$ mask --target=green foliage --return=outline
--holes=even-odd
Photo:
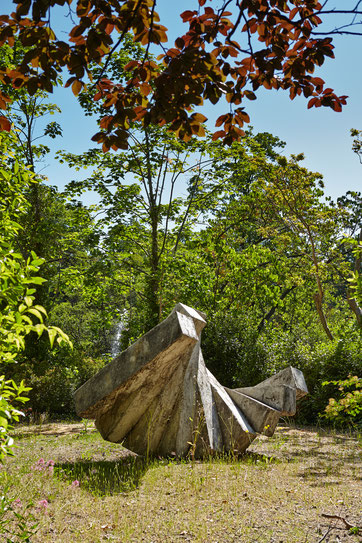
[[[22,161],[35,172],[36,163],[41,162],[50,151],[49,146],[38,141],[46,137],[53,139],[62,134],[62,129],[56,121],[47,122],[47,117],[61,112],[60,108],[47,100],[47,92],[38,89],[31,97],[26,89],[17,85],[12,86],[1,81],[0,86],[0,91],[5,92],[9,99],[7,106],[7,117],[11,124],[14,137],[13,144],[18,160]],[[6,70],[14,70],[17,64],[21,62],[29,49],[21,44],[20,40],[16,39],[13,48],[4,43],[0,50],[0,66]]]
[[[350,277],[348,279],[350,291],[353,293],[358,302],[361,307],[362,305],[362,275],[359,269],[355,265],[355,270],[350,273]],[[353,240],[349,239],[349,244],[352,249],[352,254],[357,262],[362,262],[362,241]]]
[[[214,315],[209,315],[207,327],[203,330],[203,350],[205,361],[208,367],[223,384],[232,388],[244,386],[252,386],[290,365],[303,371],[308,387],[309,393],[299,405],[297,420],[304,423],[317,423],[318,413],[324,410],[332,391],[331,386],[321,386],[325,380],[344,380],[348,374],[358,374],[361,368],[360,355],[362,348],[362,339],[357,330],[351,327],[344,339],[329,341],[321,335],[317,320],[311,321],[307,327],[295,327],[288,331],[276,323],[267,325],[262,333],[258,333],[255,313],[241,310],[233,315],[221,312]]]
[[[25,166],[16,160],[8,148],[14,140],[11,136],[0,135],[0,147],[2,152],[0,160],[0,190],[1,194],[0,205],[0,365],[1,371],[6,372],[9,364],[16,364],[19,354],[25,348],[25,338],[34,332],[38,337],[47,331],[51,346],[56,338],[58,344],[70,342],[68,338],[58,327],[45,325],[43,319],[47,312],[41,305],[34,303],[36,290],[34,286],[43,284],[44,280],[37,275],[39,268],[43,262],[33,251],[30,258],[25,259],[22,254],[15,252],[16,239],[21,229],[20,222],[22,217],[25,213],[28,205],[25,193],[32,183],[36,182]],[[13,421],[17,421],[23,413],[15,408],[13,402],[24,403],[27,398],[23,395],[30,389],[24,385],[22,380],[19,386],[12,380],[7,380],[2,376],[0,382],[0,437],[1,441],[0,460],[11,451],[12,440],[9,436]]]
[[[355,129],[351,129],[351,135],[354,139],[353,141],[352,148],[353,152],[355,152],[359,158],[359,159],[362,164],[362,131],[360,130]]]
[[[46,327],[43,321],[46,311],[43,307],[35,303],[36,285],[42,285],[45,280],[37,275],[43,260],[37,257],[35,253],[31,251],[31,257],[24,259],[23,255],[14,251],[17,236],[21,229],[19,222],[26,210],[27,202],[23,191],[35,182],[28,170],[14,160],[12,171],[5,165],[5,155],[3,155],[3,166],[0,170],[1,195],[0,210],[0,306],[1,310],[0,319],[0,364],[6,364],[15,360],[17,353],[25,347],[25,337],[34,331],[39,337],[46,330],[49,335],[51,345],[56,337],[58,342],[67,341],[67,336],[57,327]],[[7,148],[5,144],[2,151],[7,152]],[[34,323],[34,316],[37,322]]]
[[[184,237],[187,237],[197,216],[197,195],[201,192],[202,180],[207,175],[207,167],[213,160],[205,154],[205,145],[192,139],[187,145],[179,141],[164,129],[151,128],[139,133],[135,130],[132,137],[133,143],[129,152],[105,155],[96,149],[92,149],[80,156],[69,153],[61,153],[61,159],[73,167],[80,168],[95,167],[91,177],[82,181],[73,181],[68,186],[67,191],[72,197],[77,196],[86,190],[95,190],[100,197],[99,220],[98,226],[103,229],[104,235],[102,248],[113,269],[113,280],[128,298],[134,290],[137,296],[142,298],[143,307],[146,311],[145,318],[150,328],[158,322],[162,311],[161,280],[165,261],[175,255]],[[182,178],[188,179],[189,195],[184,199],[176,195],[179,190],[178,184]],[[198,153],[198,160],[194,158],[194,153]]]
[[[258,339],[257,324],[255,315],[244,311],[235,316],[221,312],[214,316],[208,314],[208,323],[203,332],[202,350],[207,366],[210,370],[223,385],[231,388],[254,385],[269,376],[272,372],[270,367],[272,362],[265,344]]]
[[[76,349],[72,350],[66,348],[62,348],[51,353],[51,357],[47,364],[43,363],[41,368],[33,367],[28,364],[22,372],[31,388],[29,395],[31,410],[29,413],[30,419],[35,418],[45,413],[52,418],[59,419],[63,417],[73,417],[75,416],[73,395],[76,389],[95,374],[110,360],[105,357],[95,358],[86,357],[82,351]]]
[[[358,367],[358,355],[353,343],[360,345],[359,336],[345,300],[353,268],[354,246],[347,246],[345,233],[352,244],[358,213],[358,199],[348,195],[349,205],[336,205],[324,199],[320,175],[309,172],[300,165],[301,155],[289,160],[277,154],[282,142],[268,134],[247,134],[242,143],[226,149],[216,143],[205,142],[202,152],[202,166],[187,168],[171,154],[167,155],[177,178],[189,171],[187,198],[176,198],[156,207],[147,193],[150,188],[160,186],[158,181],[169,166],[163,165],[166,153],[187,152],[188,145],[176,143],[165,133],[156,130],[148,133],[149,141],[137,140],[130,153],[103,157],[93,149],[81,157],[63,156],[73,166],[99,166],[90,179],[72,184],[69,188],[74,192],[95,187],[102,199],[104,215],[103,224],[107,228],[103,248],[105,261],[109,263],[105,276],[111,275],[110,284],[119,284],[123,290],[127,322],[121,340],[124,349],[155,323],[153,316],[164,318],[179,300],[208,314],[208,325],[203,334],[203,349],[208,366],[222,383],[229,386],[245,386],[255,384],[290,364],[305,371],[311,393],[300,409],[300,420],[313,422],[326,399],[326,392],[321,386],[322,381],[331,377],[342,378]],[[331,345],[326,344],[322,331],[329,331]]]
[[[23,412],[15,408],[13,404],[14,402],[23,404],[28,401],[28,398],[23,394],[28,392],[30,388],[25,386],[22,380],[18,386],[13,380],[5,380],[5,376],[1,375],[0,378],[0,461],[2,461],[6,455],[12,455],[13,438],[9,436],[9,432],[13,427],[13,422],[19,422],[19,417],[24,416]]]
[[[338,387],[339,395],[338,399],[330,398],[324,413],[320,415],[333,423],[340,425],[348,425],[353,427],[360,426],[362,422],[362,379],[356,376],[349,375],[348,379],[335,381],[326,381],[322,383],[322,386],[334,385]]]
[[[302,410],[307,421],[315,417],[325,396],[322,380],[347,377],[337,370],[339,362],[354,371],[356,356],[352,343],[357,335],[345,300],[358,316],[360,295],[359,246],[356,234],[360,216],[359,194],[348,194],[336,205],[324,199],[320,175],[309,172],[300,165],[301,155],[288,159],[279,155],[282,142],[269,134],[253,135],[249,130],[241,143],[234,143],[228,148],[210,140],[181,142],[163,128],[150,128],[142,131],[136,122],[130,131],[130,148],[124,152],[104,154],[94,148],[80,156],[61,152],[60,158],[76,169],[91,167],[89,179],[70,183],[64,196],[44,185],[19,186],[15,192],[22,195],[24,212],[12,216],[17,242],[9,249],[8,266],[10,276],[23,268],[23,254],[28,267],[25,277],[39,282],[37,292],[30,282],[23,296],[19,282],[10,286],[17,289],[23,305],[13,306],[27,326],[17,348],[26,348],[22,355],[14,351],[15,364],[10,375],[16,380],[25,379],[32,386],[31,399],[33,409],[39,412],[47,410],[56,415],[72,412],[72,391],[109,359],[112,331],[121,318],[127,322],[120,342],[124,348],[169,313],[175,303],[181,301],[208,313],[208,325],[204,333],[205,355],[210,367],[221,382],[229,386],[254,384],[290,363],[307,371],[312,394]],[[73,351],[56,343],[52,353],[44,339],[37,337],[44,327],[42,306],[47,306],[50,325],[57,325],[70,336],[76,347]],[[91,88],[79,94],[86,113],[103,116],[104,109],[100,102],[93,102]],[[98,192],[101,203],[88,209],[74,199],[88,189]],[[129,54],[127,50],[123,56],[115,57],[107,68],[122,78]],[[32,252],[34,242],[43,262],[43,282],[37,275],[41,261]],[[332,345],[328,348],[318,329],[317,315]],[[56,337],[61,341],[58,328],[52,327],[48,333],[52,343]],[[141,55],[141,51],[130,44],[130,54]],[[103,66],[94,67],[96,78]]]

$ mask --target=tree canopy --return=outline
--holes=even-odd
[[[218,8],[211,7],[211,0],[195,0],[195,9],[184,11],[180,15],[185,25],[185,33],[177,37],[173,45],[169,47],[167,31],[156,10],[157,0],[14,0],[14,13],[0,15],[0,45],[8,44],[12,48],[18,40],[28,50],[17,66],[0,66],[0,82],[16,88],[26,88],[31,96],[41,88],[51,93],[62,70],[70,74],[65,84],[77,95],[87,85],[94,85],[98,91],[93,99],[102,101],[106,111],[101,123],[101,130],[92,138],[103,145],[103,150],[127,148],[129,123],[140,121],[145,124],[166,125],[181,138],[188,141],[193,135],[202,135],[205,116],[194,109],[208,101],[215,105],[223,96],[230,105],[227,112],[217,118],[214,138],[222,138],[227,145],[243,135],[243,125],[250,120],[244,106],[245,100],[255,100],[258,88],[287,90],[291,99],[303,94],[308,100],[308,107],[326,106],[340,112],[347,96],[338,96],[321,78],[314,75],[315,68],[321,66],[327,57],[334,58],[332,38],[335,33],[357,33],[355,18],[348,24],[329,30],[325,26],[330,15],[362,15],[360,0],[350,9],[337,9],[329,1],[307,0],[223,0]],[[129,34],[145,48],[142,57],[130,61],[125,67],[126,79],[113,80],[102,77],[113,52],[120,49]],[[66,41],[55,34],[51,14],[61,6],[68,10],[73,26]],[[104,67],[95,79],[91,77],[90,66],[102,62]],[[0,105],[4,110],[11,99],[5,91],[0,92]],[[9,120],[4,116],[0,118],[1,129],[10,129]],[[153,57],[158,48],[160,65]]]

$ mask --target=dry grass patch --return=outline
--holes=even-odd
[[[15,458],[6,461],[11,500],[20,499],[19,511],[28,500],[34,502],[29,511],[39,523],[37,533],[31,539],[34,543],[57,542],[133,542],[161,543],[176,542],[225,543],[238,542],[279,543],[358,542],[360,537],[356,532],[360,523],[361,485],[361,443],[356,435],[347,435],[311,430],[280,427],[273,438],[258,438],[242,458],[216,458],[201,462],[158,459],[146,460],[131,454],[120,446],[104,442],[94,430],[84,432],[82,425],[45,425],[37,435],[23,427],[18,430],[18,449]],[[342,518],[327,518],[323,514]]]

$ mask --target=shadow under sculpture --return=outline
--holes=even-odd
[[[281,416],[294,415],[296,411],[296,401],[308,392],[302,371],[289,367],[254,387],[231,389],[222,386],[205,366],[200,344],[201,332],[206,324],[205,314],[179,303],[166,319],[117,356],[75,392],[75,402],[77,414],[85,418],[95,419],[95,425],[105,440],[122,444],[135,453],[185,456],[190,452],[197,457],[225,451],[244,452],[259,432],[272,436]]]

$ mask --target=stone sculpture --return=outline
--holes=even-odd
[[[295,414],[297,400],[308,392],[302,372],[292,367],[287,368],[274,376],[253,387],[230,389],[222,386],[205,366],[200,345],[201,332],[206,323],[204,314],[182,304],[177,304],[171,314],[162,322],[117,356],[75,392],[76,411],[80,417],[95,419],[95,425],[105,440],[118,443],[139,454],[175,455],[183,456],[190,452],[197,457],[224,451],[244,452],[258,433],[273,434],[280,416]]]

